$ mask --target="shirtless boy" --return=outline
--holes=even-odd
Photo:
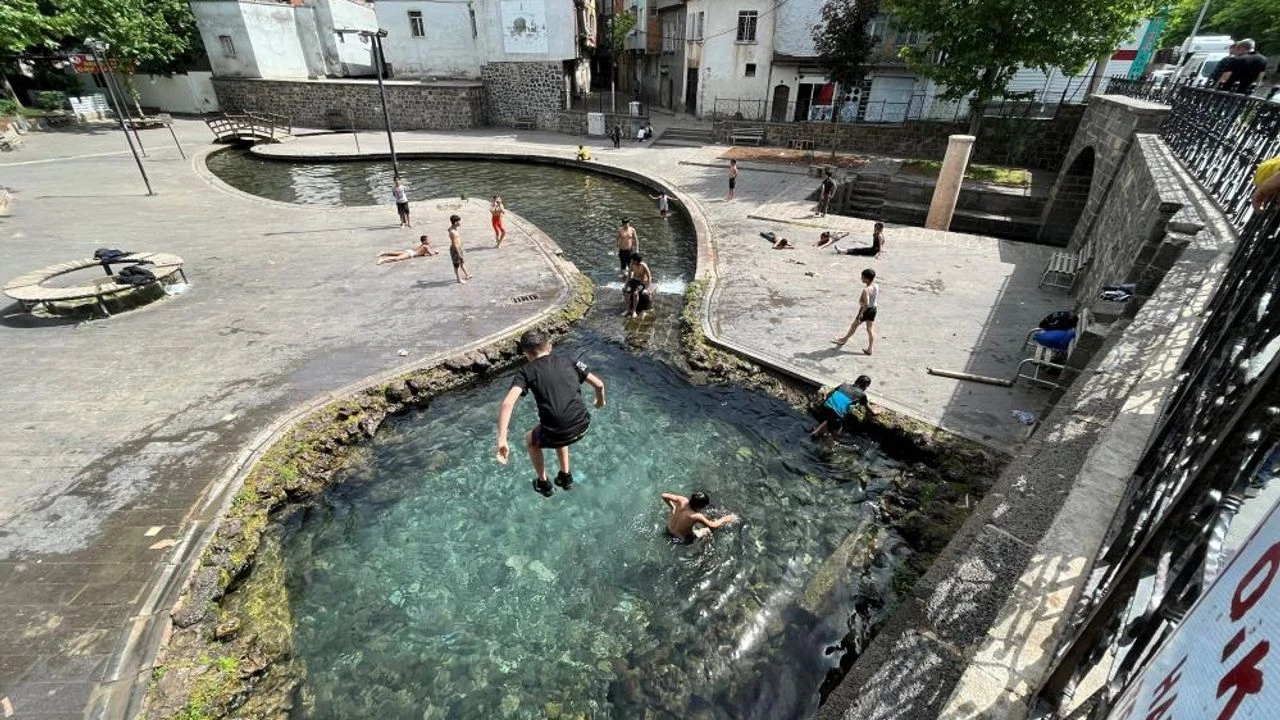
[[[450,227],[448,231],[451,261],[455,271],[455,276],[459,284],[465,284],[471,277],[465,266],[465,262],[460,234],[460,227],[461,217],[453,214],[450,218]]]
[[[428,235],[424,234],[420,237],[420,243],[417,247],[409,249],[396,251],[389,251],[380,253],[375,264],[381,264],[412,259],[418,257],[437,255],[440,254],[432,250]]]
[[[528,362],[519,370],[502,402],[498,421],[497,460],[504,465],[509,461],[508,428],[515,403],[527,392],[532,392],[538,409],[539,423],[524,436],[525,444],[536,473],[533,490],[549,498],[555,490],[547,479],[542,450],[546,448],[555,449],[560,469],[554,483],[567,491],[574,483],[571,472],[569,446],[585,436],[590,424],[590,417],[581,397],[580,384],[586,382],[595,390],[595,407],[602,408],[605,404],[604,383],[581,362],[576,362],[564,355],[552,355],[552,344],[546,335],[536,330],[529,330],[520,337],[518,345]]]
[[[671,493],[663,493],[661,497],[671,510],[667,525],[667,533],[673,543],[688,544],[708,535],[713,530],[738,520],[738,516],[731,514],[715,519],[709,518],[701,512],[710,504],[709,498],[704,492],[698,491],[687,497]]]
[[[616,236],[620,269],[620,276],[625,278],[630,267],[631,255],[639,251],[638,244],[638,238],[635,228],[631,226],[628,219],[624,218]]]
[[[500,248],[506,234],[505,228],[503,224],[503,218],[505,211],[505,206],[502,199],[499,195],[494,195],[491,205],[491,223],[495,234],[496,246]]]
[[[842,347],[852,336],[861,324],[865,322],[868,336],[868,345],[862,352],[868,356],[873,354],[875,336],[874,327],[878,311],[878,286],[875,281],[877,275],[873,269],[868,268],[862,271],[861,278],[864,283],[864,287],[859,297],[859,310],[853,322],[845,335],[832,341],[838,347]]]
[[[630,257],[629,277],[624,287],[624,294],[627,306],[622,316],[632,318],[637,317],[643,295],[651,295],[652,274],[648,265],[643,260],[639,253],[632,253]]]

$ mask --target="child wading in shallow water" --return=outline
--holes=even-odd
[[[605,405],[605,385],[583,363],[574,361],[565,356],[552,354],[552,343],[542,331],[530,330],[521,335],[518,346],[528,361],[517,374],[501,405],[498,423],[497,460],[504,465],[509,461],[508,430],[512,412],[518,399],[527,392],[532,392],[538,409],[539,423],[525,435],[525,444],[536,473],[533,485],[535,491],[547,497],[553,494],[552,484],[547,480],[542,449],[555,449],[559,468],[555,484],[566,491],[575,484],[571,472],[569,446],[581,439],[589,428],[590,416],[581,398],[580,384],[585,382],[595,389],[595,407],[600,408]]]
[[[667,533],[671,542],[678,544],[688,544],[710,535],[711,531],[738,520],[737,515],[731,514],[715,519],[709,518],[701,512],[711,504],[709,498],[704,492],[698,491],[687,497],[670,493],[662,493],[662,499],[669,507],[671,512],[667,525]]]

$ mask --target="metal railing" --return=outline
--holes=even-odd
[[[1176,93],[1184,87],[1189,87],[1189,83],[1183,82],[1173,82],[1165,80],[1141,79],[1131,79],[1123,77],[1112,77],[1108,79],[1105,93],[1119,95],[1161,103],[1168,104]]]
[[[966,102],[948,102],[923,93],[916,93],[895,100],[873,99],[846,102],[836,106],[829,102],[797,101],[778,103],[756,98],[715,98],[709,114],[713,120],[742,120],[758,122],[818,122],[900,124],[909,121],[932,121],[957,122],[969,120],[970,108]],[[1062,94],[1037,94],[1022,98],[995,99],[984,110],[984,117],[1043,119],[1055,117],[1062,102]]]
[[[595,112],[612,114],[629,115],[632,102],[638,102],[641,116],[648,116],[649,99],[648,95],[642,88],[631,91],[594,91],[588,94],[572,97],[570,103],[571,110],[582,112]]]
[[[1180,88],[1172,98],[1173,111],[1160,132],[1171,148],[1236,225],[1240,235],[1234,254],[1204,315],[1209,318],[1179,370],[1180,383],[1162,412],[1158,428],[1130,480],[1124,502],[1115,517],[1047,680],[1040,689],[1033,717],[1062,717],[1080,680],[1112,656],[1104,687],[1082,704],[1091,717],[1101,717],[1217,575],[1224,562],[1223,542],[1232,520],[1253,490],[1269,481],[1280,453],[1280,354],[1270,347],[1280,334],[1280,204],[1256,214],[1249,206],[1250,174],[1256,162],[1279,152],[1276,129],[1280,118],[1264,101],[1208,90]]]

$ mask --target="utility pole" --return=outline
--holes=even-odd
[[[389,114],[383,77],[385,73],[385,60],[383,52],[382,39],[388,36],[388,31],[381,28],[375,30],[363,30],[347,28],[335,28],[334,32],[339,35],[348,34],[355,34],[361,37],[372,41],[375,65],[376,77],[389,148],[394,174],[399,176],[398,161],[394,146],[393,133]]]
[[[107,83],[108,92],[117,108],[116,115],[122,131],[146,186],[148,195],[155,195],[142,162],[135,147],[125,123],[123,113],[123,107],[115,96],[113,85],[106,77],[107,70],[103,65],[99,51],[105,53],[107,45],[99,40],[87,39],[86,44],[90,50],[98,70],[102,72]]]

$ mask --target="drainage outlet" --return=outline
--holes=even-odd
[[[525,295],[516,296],[512,298],[513,304],[521,304],[537,300],[539,299],[539,295],[535,294],[527,294]]]

